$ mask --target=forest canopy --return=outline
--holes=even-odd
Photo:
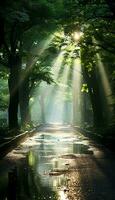
[[[90,115],[92,119],[94,126],[103,126],[106,124],[114,123],[115,103],[115,58],[114,54],[115,46],[114,42],[115,36],[115,2],[112,0],[89,0],[85,1],[79,0],[32,0],[27,1],[25,0],[18,1],[6,0],[0,3],[0,80],[1,84],[0,109],[4,110],[8,109],[8,125],[10,129],[19,128],[19,114],[20,112],[21,124],[23,125],[31,122],[30,104],[36,89],[40,87],[41,82],[44,81],[48,84],[55,85],[55,89],[61,87],[69,88],[62,90],[64,96],[65,108],[69,107],[68,112],[70,112],[71,102],[73,102],[74,109],[73,116],[75,125],[77,122],[77,116],[81,116],[80,112],[82,112],[82,125],[86,122]],[[79,67],[78,60],[79,58],[81,65],[81,72],[76,66],[75,70],[80,72],[81,80],[79,95],[73,95],[73,91],[72,87],[73,81],[72,77],[77,76],[74,70],[74,62]],[[61,52],[61,56],[59,60],[63,59],[62,65],[57,78],[55,81],[55,72],[52,71],[52,63],[54,63]],[[46,98],[39,94],[38,100],[40,103],[41,107],[45,107],[41,103]],[[64,79],[63,73],[67,74],[67,69],[69,74],[66,83],[62,80]],[[80,96],[83,96],[81,103],[77,103]],[[74,88],[74,93],[77,93],[77,87]],[[85,101],[89,102],[86,107]],[[44,112],[44,109],[42,108],[40,112]],[[76,107],[79,107],[78,111]]]

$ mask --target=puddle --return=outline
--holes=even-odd
[[[91,151],[88,145],[77,143],[79,144],[76,143],[74,144],[73,145],[73,153],[78,154],[93,154],[93,153],[92,149]]]
[[[57,200],[62,200],[67,199],[66,192],[68,191],[67,186],[68,188],[68,180],[67,175],[70,165],[67,159],[75,159],[77,154],[93,154],[93,151],[90,150],[88,145],[81,143],[83,138],[79,135],[76,136],[72,133],[65,133],[65,132],[58,134],[52,134],[44,132],[36,135],[34,137],[30,138],[19,147],[14,150],[8,155],[9,159],[14,160],[14,167],[16,167],[16,173],[11,173],[13,178],[8,180],[8,171],[6,171],[0,175],[2,177],[0,181],[0,199],[4,200],[15,199],[12,195],[13,195],[15,195],[17,200],[42,200],[46,199]],[[20,159],[20,154],[23,155],[21,162],[17,162],[16,157]],[[12,196],[9,199],[6,197],[11,195]],[[11,194],[11,191],[13,191],[16,190],[13,194]],[[1,185],[3,181],[5,184]],[[10,192],[9,194],[9,186],[10,188]],[[17,185],[17,187],[14,186]]]

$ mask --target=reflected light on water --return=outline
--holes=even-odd
[[[64,193],[66,192],[62,190],[58,192],[60,193],[59,194],[60,200],[69,200],[67,197],[66,193]]]

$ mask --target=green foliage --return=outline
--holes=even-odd
[[[88,92],[88,87],[86,83],[85,82],[82,86],[81,92],[89,93]]]
[[[68,65],[72,70],[72,64],[75,58],[81,57],[83,71],[89,76],[90,80],[95,72],[96,64],[96,57],[97,53],[100,53],[103,61],[109,69],[109,78],[114,89],[115,78],[114,75],[115,59],[114,55],[115,45],[113,42],[115,39],[115,29],[114,12],[111,8],[110,3],[104,0],[94,0],[90,1],[76,0],[55,0],[57,1],[49,0],[40,0],[18,1],[6,0],[1,3],[0,8],[0,34],[2,39],[0,39],[0,63],[5,66],[9,66],[9,59],[11,55],[20,55],[23,65],[27,66],[30,60],[31,70],[25,69],[28,73],[30,90],[38,85],[43,81],[47,82],[49,84],[54,83],[52,71],[51,73],[52,62],[58,55],[62,51],[64,55],[64,59],[62,68],[60,71],[58,79],[58,84],[64,68]],[[7,108],[7,96],[8,92],[6,87],[7,73],[2,73],[3,69],[0,73],[1,89],[0,105],[2,109]],[[54,37],[50,43],[41,54],[37,53],[42,46],[42,42],[50,36],[52,33]],[[72,36],[75,31],[78,32],[82,31],[84,35],[79,41],[75,41]],[[89,86],[85,83],[84,83],[81,91],[87,93]],[[72,74],[71,73],[67,84],[71,85]]]
[[[49,84],[51,84],[53,81],[51,70],[51,67],[50,66],[46,66],[39,64],[35,65],[35,66],[31,74],[30,80],[30,84],[31,88],[33,88],[37,86],[39,84],[40,84],[41,81],[44,81],[48,83]]]
[[[18,22],[21,23],[28,22],[29,20],[29,16],[26,12],[26,10],[19,11],[11,9],[10,11],[9,9],[9,12],[6,16],[6,20],[10,23],[16,22],[16,20],[18,24]]]
[[[6,73],[0,72],[0,110],[6,110],[8,106],[8,96],[9,98],[8,91],[8,85],[7,87],[8,83],[7,79],[8,77],[7,78],[8,74]]]

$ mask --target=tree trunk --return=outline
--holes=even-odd
[[[29,87],[29,78],[31,73],[32,67],[32,56],[29,54],[28,53],[27,62],[25,69],[22,69],[21,73],[20,82],[21,82],[20,87],[20,97],[19,95],[20,107],[21,121],[21,125],[27,124],[31,123],[31,117],[29,105],[30,95],[30,91],[31,89]]]
[[[93,112],[94,116],[94,125],[97,127],[103,126],[104,122],[103,111],[103,106],[101,100],[101,98],[99,90],[98,79],[97,81],[95,72],[96,71],[92,72],[92,76],[90,77],[87,71],[88,70],[84,70],[84,77],[87,83],[89,91],[91,101],[92,105]]]
[[[18,129],[19,128],[18,119],[18,112],[19,96],[19,88],[20,72],[20,66],[19,57],[15,55],[16,56],[12,56],[9,60],[10,72],[8,83],[9,89],[9,100],[8,117],[9,129],[16,129],[14,128]]]
[[[18,120],[18,111],[19,95],[19,91],[18,80],[19,78],[17,74],[17,69],[13,68],[10,70],[9,81],[9,103],[8,114],[9,128],[12,129],[17,128],[19,127]]]
[[[19,95],[20,106],[21,122],[22,125],[32,122],[31,121],[29,106],[29,78],[27,73],[26,75],[26,71],[23,70],[21,73],[20,88],[20,97]]]

